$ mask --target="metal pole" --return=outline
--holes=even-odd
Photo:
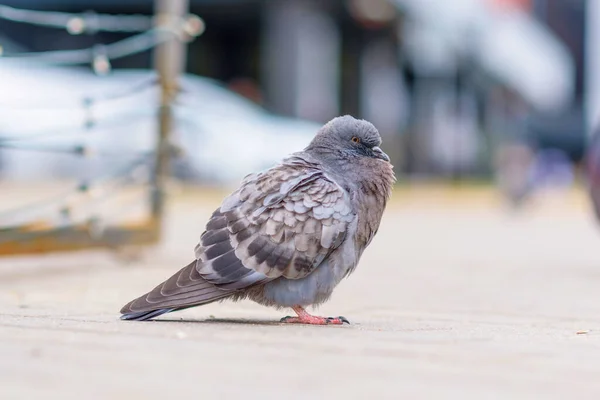
[[[161,102],[158,115],[159,119],[158,124],[159,128],[154,179],[154,189],[152,197],[152,212],[157,224],[157,228],[160,232],[164,211],[166,182],[169,175],[170,153],[170,138],[173,127],[173,120],[172,105],[178,90],[178,77],[184,71],[186,56],[186,44],[174,37],[157,47],[154,53],[154,66],[158,74],[161,91]],[[189,0],[155,0],[154,6],[157,25],[172,24],[186,16],[189,9]]]

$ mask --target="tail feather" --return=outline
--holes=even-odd
[[[120,318],[122,320],[126,320],[145,321],[170,312],[175,311],[175,309],[159,309],[154,311],[144,312],[137,312],[127,313],[123,314]]]
[[[125,305],[121,310],[123,320],[138,320],[136,321],[148,320],[167,313],[185,308],[206,304],[231,296],[235,291],[220,288],[209,282],[202,277],[197,270],[196,265],[198,261],[194,261],[179,271],[166,281],[159,285],[151,291]]]

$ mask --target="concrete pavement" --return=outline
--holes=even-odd
[[[398,189],[379,232],[355,273],[341,284],[330,301],[317,311],[323,315],[344,315],[354,324],[340,327],[286,326],[276,322],[289,312],[272,310],[250,303],[220,303],[167,315],[154,322],[119,322],[118,311],[125,302],[149,289],[189,261],[204,222],[219,200],[220,194],[187,193],[172,201],[167,234],[161,247],[143,252],[141,259],[124,265],[113,253],[98,252],[0,259],[0,399],[143,399],[187,397],[209,399],[242,397],[254,399],[296,398],[531,399],[600,399],[600,232],[581,193],[541,197],[521,213],[510,213],[489,190],[413,190]]]

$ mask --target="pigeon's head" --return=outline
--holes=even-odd
[[[379,133],[375,126],[368,121],[356,119],[348,115],[335,118],[321,128],[306,150],[313,150],[338,151],[343,154],[374,158],[389,162],[390,158],[379,147],[382,141]]]

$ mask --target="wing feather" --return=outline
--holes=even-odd
[[[162,308],[171,310],[207,303],[224,298],[238,291],[282,277],[289,279],[301,279],[314,271],[332,251],[341,245],[346,237],[348,225],[357,217],[351,206],[348,193],[315,164],[299,156],[292,156],[281,164],[261,173],[248,175],[243,181],[239,189],[226,198],[210,218],[195,250],[196,260],[150,292],[126,305],[122,311],[135,317],[141,315],[148,319],[148,312]]]

